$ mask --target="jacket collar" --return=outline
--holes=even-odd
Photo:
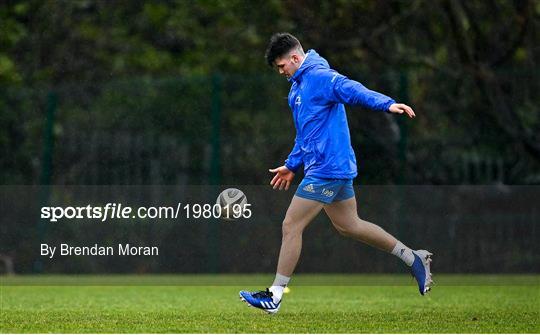
[[[309,67],[309,62],[306,63],[306,61],[310,55],[311,54],[316,51],[312,50],[308,50],[308,51],[305,55],[304,59],[303,59],[301,64],[297,71],[296,71],[292,77],[287,80],[290,82],[299,82],[302,75],[310,66]]]

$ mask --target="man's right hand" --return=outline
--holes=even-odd
[[[279,188],[279,190],[284,190],[282,189],[288,190],[289,187],[293,179],[295,174],[291,171],[285,166],[281,166],[273,169],[269,169],[270,172],[275,174],[273,178],[270,183],[271,187],[272,185],[274,190],[275,189]]]

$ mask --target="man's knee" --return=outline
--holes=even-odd
[[[349,221],[332,221],[332,222],[338,233],[346,237],[357,238],[364,234],[364,227],[361,223],[362,221],[358,219],[353,219]]]
[[[302,234],[302,226],[300,222],[296,221],[289,217],[285,217],[285,218],[282,224],[282,232],[283,238],[287,238],[295,236],[299,234]]]
[[[344,225],[337,223],[333,222],[334,226],[340,235],[344,236],[345,237],[349,237],[353,236],[353,229],[351,229],[350,225]]]

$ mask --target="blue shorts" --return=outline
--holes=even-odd
[[[303,198],[318,201],[327,204],[337,201],[345,200],[355,196],[352,179],[327,179],[307,176],[302,181],[298,187],[295,194],[296,195]]]

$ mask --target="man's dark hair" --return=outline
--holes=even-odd
[[[281,57],[285,55],[292,50],[296,48],[302,48],[302,47],[298,39],[289,33],[275,33],[271,38],[266,51],[265,56],[267,62],[269,66],[273,66],[276,59]]]

